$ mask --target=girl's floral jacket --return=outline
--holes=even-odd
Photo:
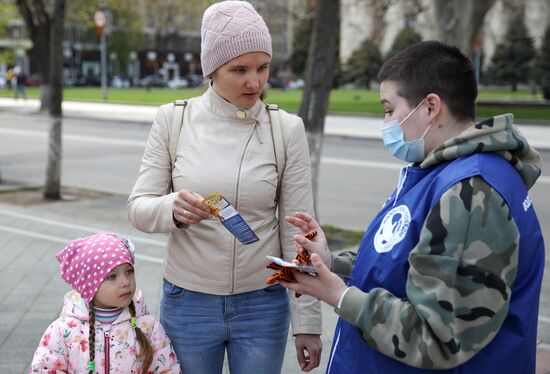
[[[87,374],[89,357],[89,321],[88,306],[85,300],[75,291],[71,291],[65,295],[64,306],[60,317],[49,326],[41,339],[32,361],[30,373],[58,374],[62,373],[75,374]],[[137,355],[140,350],[136,345],[136,335],[130,324],[131,315],[128,308],[125,308],[117,320],[110,326],[102,324],[96,321],[95,326],[96,331],[95,340],[95,369],[94,374],[115,373],[126,374],[143,374],[141,357]],[[147,373],[155,373],[176,374],[180,373],[180,367],[165,331],[157,319],[148,313],[140,291],[138,291],[134,299],[138,327],[148,338],[154,352],[154,358]]]

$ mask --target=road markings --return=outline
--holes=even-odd
[[[108,230],[85,226],[70,224],[58,221],[28,215],[4,209],[0,211],[0,214],[7,216],[23,219],[54,226],[82,231],[87,231],[91,233],[111,231]],[[14,228],[2,225],[0,225],[0,231],[37,239],[45,240],[66,245],[71,239],[63,238],[56,236]],[[133,242],[141,242],[162,247],[165,248],[165,242],[129,235],[119,234],[123,237],[131,237]],[[163,258],[159,257],[140,254],[136,254],[135,257],[144,261],[160,264],[164,263]],[[539,322],[546,323],[550,323],[550,317],[539,315]]]
[[[0,214],[7,216],[31,221],[43,224],[85,232],[95,233],[98,232],[107,232],[112,230],[72,224],[62,222],[19,213],[14,211],[3,209]],[[2,225],[0,225],[0,231],[41,239],[63,244],[67,244],[71,239],[63,238],[31,231],[18,229]],[[165,247],[165,242],[157,240],[155,240],[119,233],[121,237],[130,237],[135,242],[140,242],[145,244],[157,246],[163,248]],[[164,260],[160,257],[151,256],[140,254],[136,254],[136,257],[145,261],[162,264]]]
[[[405,165],[404,164],[385,162],[341,158],[323,157],[321,159],[322,164],[327,164],[380,169],[398,170]],[[102,137],[88,136],[74,135],[63,133],[63,139],[67,140],[90,143],[94,143],[108,145],[126,146],[144,148],[147,142],[143,141],[118,139],[109,139]],[[7,128],[0,128],[0,134],[15,135],[30,137],[46,138],[48,133],[41,131],[24,130]],[[544,176],[540,176],[536,183],[550,184],[550,177]]]
[[[396,163],[373,161],[369,161],[350,159],[323,157],[322,158],[322,163],[327,164],[341,165],[362,167],[384,169],[388,169],[399,170],[405,165]],[[550,184],[550,177],[544,176],[540,176],[536,182],[537,183]]]
[[[37,217],[33,215],[28,215],[9,210],[10,209],[4,209],[0,211],[0,214],[32,221],[49,225],[66,228],[83,231],[88,231],[93,233],[100,232],[107,232],[112,230],[102,228],[96,228],[88,226],[77,225],[43,218]],[[157,240],[149,239],[141,237],[136,237],[135,235],[123,234],[119,234],[124,237],[131,237],[133,241],[141,242],[147,244],[153,245],[161,247],[165,247],[165,242]]]
[[[387,169],[391,169],[400,170],[403,165],[402,164],[385,162],[360,160],[339,158],[323,157],[321,159],[322,163],[338,165],[355,166],[372,168]]]
[[[9,233],[29,237],[42,240],[46,240],[52,242],[59,243],[65,245],[74,238],[70,239],[53,236],[36,232],[32,232],[28,230],[23,230],[0,225],[0,231],[8,232]],[[164,262],[163,258],[139,254],[135,254],[136,258],[149,262],[163,264]],[[138,241],[137,239],[135,240],[132,241]]]
[[[143,141],[133,140],[115,139],[111,139],[103,137],[88,136],[74,135],[63,133],[63,139],[66,140],[76,141],[90,143],[96,143],[108,145],[127,146],[131,146],[144,148],[147,142]],[[26,137],[47,138],[48,135],[47,132],[39,131],[25,130],[4,128],[0,128],[0,134],[13,135],[25,136]]]

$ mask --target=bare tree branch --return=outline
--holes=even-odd
[[[457,46],[464,53],[468,56],[472,56],[473,42],[483,24],[484,19],[486,14],[496,1],[494,0],[434,0],[436,30],[439,40],[448,44]]]

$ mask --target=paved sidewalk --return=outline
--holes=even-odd
[[[144,291],[150,310],[158,312],[160,298],[165,235],[146,235],[136,230],[127,221],[125,205],[126,196],[109,195],[95,198],[22,206],[0,203],[0,292],[0,373],[26,373],[33,353],[44,330],[60,311],[63,294],[70,288],[60,279],[54,255],[71,239],[99,231],[115,231],[134,240],[138,248],[137,265],[137,283]],[[63,107],[65,116],[151,123],[157,106],[144,106],[73,102],[64,102]],[[379,138],[380,118],[329,115],[325,128],[325,134],[350,137]],[[324,348],[321,367],[311,373],[316,374],[324,372],[328,358],[336,316],[330,307],[323,304],[323,338]],[[521,129],[535,148],[550,149],[550,126],[520,125]],[[27,113],[37,112],[38,100],[18,101],[11,99],[0,98],[0,110]],[[292,337],[289,337],[283,370],[284,374],[302,373],[298,368]],[[540,344],[537,357],[537,374],[550,374],[550,347],[546,344]]]
[[[113,231],[132,239],[136,245],[136,270],[137,286],[142,289],[150,310],[158,315],[161,291],[165,235],[149,235],[139,232],[128,223],[125,206],[126,196],[115,195],[96,198],[31,205],[24,207],[0,202],[0,295],[0,373],[20,374],[27,373],[32,356],[46,327],[58,316],[62,306],[63,295],[70,289],[60,278],[55,254],[64,247],[69,240],[101,231]],[[323,305],[323,339],[324,348],[321,367],[311,372],[317,374],[324,373],[337,317],[329,306]],[[283,368],[285,374],[301,374],[298,365],[293,340],[290,334]]]
[[[63,106],[63,112],[66,117],[88,118],[147,123],[152,123],[158,106],[146,105],[136,105],[64,101]],[[379,126],[382,122],[382,118],[357,115],[328,115],[325,122],[325,134],[339,136],[376,139],[381,139]],[[519,124],[521,130],[527,138],[532,146],[538,149],[550,149],[550,125],[541,125]],[[39,101],[35,99],[23,100],[16,100],[9,98],[0,98],[0,110],[8,110],[28,113],[37,111],[39,107]]]
[[[158,313],[161,290],[162,269],[165,235],[146,235],[136,230],[127,221],[125,205],[126,197],[114,195],[97,198],[41,204],[23,207],[0,202],[0,299],[0,373],[26,374],[35,349],[44,330],[59,314],[64,293],[70,289],[60,278],[54,255],[71,239],[101,231],[114,231],[133,240],[137,246],[136,273],[138,287],[143,289],[149,309]],[[324,346],[321,367],[310,373],[322,374],[326,368],[337,315],[323,302],[323,333],[322,338]],[[289,334],[283,370],[283,374],[297,374],[302,372],[298,368],[293,340]],[[545,346],[539,346],[537,357],[537,374],[550,374],[550,350]]]

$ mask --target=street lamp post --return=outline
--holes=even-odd
[[[109,56],[110,64],[110,71],[111,77],[112,77],[118,74],[117,59],[117,53],[115,52],[111,52]]]
[[[130,67],[129,71],[131,79],[132,85],[133,86],[137,85],[139,78],[139,64],[137,58],[137,54],[135,51],[131,51],[129,55],[130,63]]]
[[[73,72],[74,70],[73,59],[73,55],[71,47],[68,47],[64,48],[63,53],[64,58],[68,63],[69,67],[67,77],[70,82],[74,81],[74,76]]]
[[[107,65],[106,60],[106,37],[104,31],[101,35],[101,94],[102,100],[107,100],[107,73],[106,69]]]
[[[187,63],[188,63],[189,67],[189,73],[190,75],[194,75],[194,66],[192,63],[193,58],[193,54],[189,52],[187,52],[184,54],[184,58]]]
[[[100,50],[101,72],[101,94],[102,100],[107,100],[107,72],[106,53],[107,55],[106,46],[106,39],[105,26],[107,22],[107,17],[106,13],[102,10],[98,10],[94,15],[94,21],[96,25],[96,32],[100,34]],[[103,8],[102,3],[104,2],[100,2],[100,8]]]
[[[151,51],[147,52],[147,58],[148,60],[153,62],[154,64],[154,75],[157,75],[157,55],[156,51]]]

